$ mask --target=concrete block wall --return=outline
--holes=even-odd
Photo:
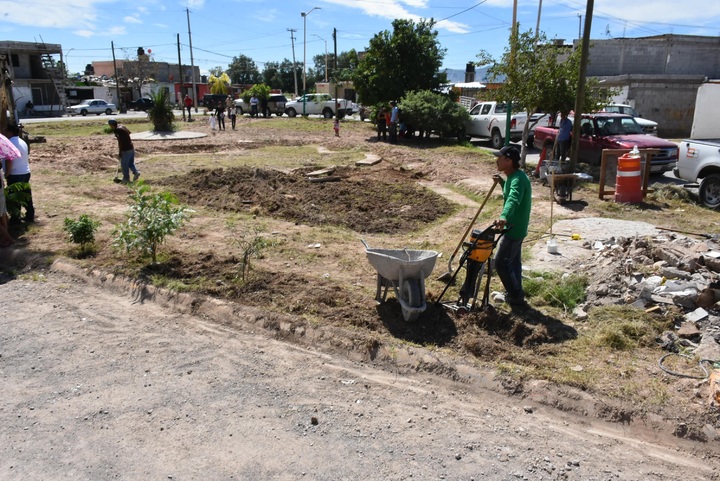
[[[706,37],[683,35],[660,35],[662,36],[639,38],[623,38],[591,41],[587,76],[611,76],[635,74],[656,75],[701,75],[711,78],[720,78],[720,37]]]
[[[698,75],[693,76],[687,75],[668,76],[664,75],[624,75],[610,77],[601,77],[604,85],[621,90],[624,95],[615,99],[623,103],[631,104],[641,117],[658,122],[658,135],[665,138],[678,139],[690,136],[698,87],[706,77]]]

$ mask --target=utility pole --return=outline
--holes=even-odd
[[[292,52],[293,66],[294,88],[295,98],[299,97],[298,96],[298,89],[297,68],[295,56],[294,41],[295,40],[294,33],[298,30],[289,28],[287,29],[290,33],[291,37]]]
[[[116,92],[117,100],[116,102],[120,113],[125,113],[125,109],[121,97],[120,99],[119,79],[117,71],[116,58],[115,56],[114,43],[115,42],[111,41],[111,47],[113,60],[114,72],[116,84]]]
[[[183,121],[187,120],[186,119],[185,114],[185,109],[183,101],[184,97],[183,93],[183,75],[181,59],[180,40],[179,32],[177,36],[178,64],[180,77],[179,78],[179,90],[180,98],[178,103],[180,104],[183,112]]]
[[[511,48],[510,61],[513,65],[515,58],[516,45],[518,40],[517,21],[517,0],[513,0],[511,36]],[[506,146],[510,144],[511,121],[512,113],[512,99],[507,99],[507,111],[505,131],[505,140],[504,145]]]
[[[334,97],[336,102],[336,114],[337,118],[340,118],[339,112],[338,91],[337,66],[337,31],[335,27],[333,31],[334,57],[333,68]],[[327,65],[327,59],[326,61],[326,67]]]
[[[594,0],[587,0],[585,24],[581,46],[581,54],[579,78],[576,96],[575,113],[571,145],[570,171],[574,173],[577,163],[580,135],[580,126],[584,107],[587,64],[588,63],[590,34],[592,21],[592,16],[594,5]]]
[[[188,28],[189,44],[191,65],[192,85],[193,93],[192,97],[194,104],[195,111],[197,114],[198,108],[197,94],[194,64],[192,46],[192,39],[191,34],[189,13],[189,9],[186,8]]]

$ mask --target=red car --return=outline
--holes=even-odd
[[[579,144],[578,160],[593,165],[599,165],[603,149],[632,149],[635,145],[640,149],[660,149],[660,153],[653,157],[651,161],[651,173],[661,173],[672,170],[676,165],[678,157],[678,147],[675,143],[644,133],[642,128],[631,115],[600,112],[601,113],[583,114],[581,122],[581,136]],[[534,144],[537,148],[552,147],[558,129],[554,127],[546,127],[538,126],[535,130]]]

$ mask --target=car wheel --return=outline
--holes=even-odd
[[[720,208],[720,174],[713,174],[705,177],[701,182],[699,190],[699,196],[702,203],[705,206],[712,209],[716,209]]]
[[[288,108],[287,113],[290,118],[292,118],[296,117],[297,113],[294,108]]]
[[[333,117],[333,111],[329,108],[325,108],[322,113],[324,118],[327,119],[329,119]]]
[[[112,110],[109,108],[107,108],[105,112],[106,115],[110,115],[112,114]]]
[[[85,109],[82,109],[80,113],[81,113],[82,116],[86,116],[88,113],[89,112]]]
[[[494,129],[491,135],[491,144],[494,149],[498,150],[502,148],[504,144],[503,138],[498,129]]]

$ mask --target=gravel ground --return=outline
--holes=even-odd
[[[0,478],[4,480],[153,480],[265,480],[402,480],[406,479],[493,480],[698,480],[719,479],[718,447],[658,437],[652,429],[641,430],[570,415],[526,400],[505,397],[482,387],[483,374],[468,367],[458,368],[463,380],[454,382],[427,372],[406,375],[377,368],[369,362],[276,341],[249,317],[229,325],[228,319],[192,316],[133,294],[133,285],[120,290],[103,288],[62,268],[29,278],[0,279],[0,374]],[[434,355],[417,350],[416,355],[429,359]]]

